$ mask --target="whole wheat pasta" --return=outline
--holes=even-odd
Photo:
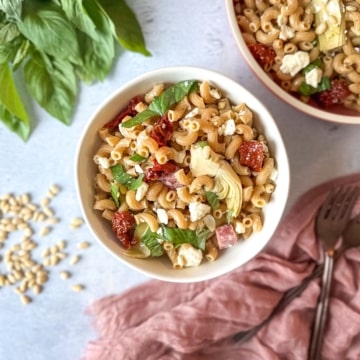
[[[125,117],[117,128],[111,130],[104,125],[99,131],[100,145],[94,155],[94,165],[97,170],[94,181],[94,209],[98,210],[104,220],[110,223],[120,242],[119,246],[126,247],[120,253],[130,256],[136,252],[128,251],[128,247],[139,246],[142,256],[166,256],[175,269],[200,265],[203,257],[214,262],[220,255],[217,241],[210,240],[217,236],[217,227],[227,224],[233,228],[240,240],[250,237],[252,232],[261,231],[262,208],[270,201],[275,188],[271,175],[275,165],[265,137],[254,125],[254,112],[244,103],[234,104],[222,93],[221,89],[207,81],[194,81],[192,90],[175,100],[161,116],[153,115],[154,110],[153,103],[167,94],[168,86],[157,84],[134,106],[135,110],[144,117],[149,109],[151,116],[139,122],[137,114]],[[240,147],[252,143],[261,144],[263,159],[259,165],[261,171],[256,171],[241,157]],[[244,226],[243,219],[252,220],[251,232]],[[247,15],[256,23],[256,16],[250,11]],[[126,245],[124,240],[133,237],[132,243]],[[133,126],[123,126],[128,122]]]

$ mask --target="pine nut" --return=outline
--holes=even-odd
[[[79,228],[84,222],[82,218],[76,217],[72,219],[70,224],[70,228],[75,229],[75,228]]]
[[[79,292],[83,290],[84,290],[84,286],[79,284],[74,285],[72,286],[72,290],[75,292]]]
[[[72,258],[70,260],[70,265],[74,265],[78,263],[81,257],[78,255],[74,255],[76,256],[72,256]]]
[[[85,249],[89,247],[90,245],[91,244],[85,241],[83,241],[77,244],[77,246],[78,249]]]
[[[28,305],[31,301],[30,297],[29,297],[25,295],[21,295],[20,297],[21,301],[24,305]]]
[[[71,275],[70,272],[66,271],[62,271],[61,273],[60,271],[60,278],[64,280],[68,279],[68,277],[69,279]]]
[[[50,227],[43,227],[40,231],[40,235],[43,236],[45,236],[50,233],[51,229]]]

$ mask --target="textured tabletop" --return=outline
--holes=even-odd
[[[80,359],[87,342],[96,336],[91,324],[92,319],[85,314],[85,308],[95,300],[107,295],[120,292],[148,279],[119,262],[93,240],[85,225],[77,227],[71,222],[81,215],[75,192],[74,171],[74,161],[78,139],[92,113],[107,96],[130,79],[147,71],[170,65],[196,65],[219,71],[237,81],[257,96],[273,114],[287,146],[291,172],[291,185],[287,211],[298,197],[308,189],[326,180],[359,171],[360,127],[353,125],[339,125],[315,119],[289,107],[263,87],[250,71],[237,48],[228,25],[224,0],[205,1],[134,0],[129,3],[136,13],[141,24],[151,57],[128,52],[121,53],[109,77],[104,82],[82,87],[72,125],[65,126],[31,103],[30,110],[36,121],[30,138],[26,144],[0,124],[0,195],[10,193],[16,196],[27,193],[31,195],[31,202],[43,206],[42,200],[50,193],[52,201],[49,205],[60,222],[53,224],[39,221],[34,228],[33,240],[39,245],[32,253],[41,260],[42,251],[66,240],[66,249],[56,248],[50,251],[68,254],[67,258],[61,260],[59,264],[49,267],[48,279],[39,295],[30,295],[32,302],[25,306],[13,287],[0,288],[0,359],[9,360],[71,360]],[[5,270],[5,250],[18,242],[24,234],[19,231],[13,233],[0,252],[0,273]],[[78,293],[70,288],[78,283],[86,287]],[[82,256],[77,264],[71,265],[70,258],[76,255]],[[79,249],[77,244],[85,241],[91,244],[87,249]],[[69,271],[72,276],[65,280],[60,277],[62,271]]]

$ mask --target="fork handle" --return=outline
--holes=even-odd
[[[333,273],[334,258],[333,255],[326,252],[325,255],[324,267],[324,271],[322,279],[321,290],[316,311],[316,314],[311,343],[309,355],[309,360],[321,360],[321,351],[323,340],[325,324],[326,323],[328,306]]]
[[[272,318],[286,308],[288,304],[289,304],[304,291],[310,282],[321,275],[323,271],[324,265],[320,263],[315,269],[315,270],[298,285],[288,290],[284,295],[268,317],[260,323],[255,326],[249,330],[239,332],[233,336],[233,341],[239,344],[242,344],[253,336],[265,325],[272,320]]]

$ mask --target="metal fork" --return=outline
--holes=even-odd
[[[318,265],[311,274],[307,277],[298,285],[288,290],[284,295],[280,301],[267,318],[252,328],[248,330],[242,331],[234,335],[233,340],[238,344],[242,344],[248,340],[258,332],[261,328],[267,324],[278,314],[290,304],[296,297],[300,296],[307,287],[311,281],[320,276],[323,272],[324,268],[324,263]],[[335,256],[335,260],[341,256],[347,249],[354,247],[360,246],[360,240],[355,241],[353,237],[347,237],[343,242],[340,249],[337,249]]]
[[[309,355],[309,360],[317,360],[321,359],[320,355],[321,347],[323,339],[325,323],[327,318],[327,311],[332,279],[335,249],[340,236],[344,230],[349,219],[354,205],[358,195],[358,188],[348,187],[336,189],[330,191],[325,201],[319,210],[315,223],[315,231],[319,240],[323,242],[324,252],[324,269],[321,290],[318,302]]]

